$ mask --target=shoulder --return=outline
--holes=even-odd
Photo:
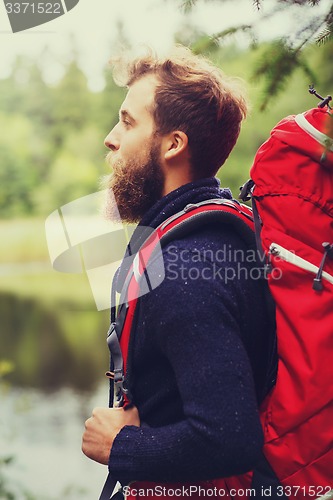
[[[168,241],[172,238],[173,246],[202,249],[215,246],[220,247],[227,243],[231,246],[244,249],[256,247],[254,232],[250,225],[246,222],[244,218],[229,211],[221,209],[221,210],[208,211],[199,213],[195,213],[192,217],[190,212],[188,219],[183,220],[169,231],[163,238]],[[166,250],[171,245],[165,245]]]
[[[232,225],[228,224],[213,225],[206,225],[199,228],[182,238],[175,239],[168,243],[147,267],[149,276],[159,275],[164,277],[159,280],[159,285],[150,296],[150,301],[163,303],[173,297],[186,297],[188,301],[187,305],[193,304],[197,301],[208,299],[212,303],[216,300],[220,302],[221,300],[237,309],[253,292],[256,287],[248,280],[250,272],[254,264],[255,252]]]
[[[178,238],[168,243],[162,250],[165,265],[172,263],[177,263],[186,265],[186,263],[204,263],[219,264],[222,266],[230,266],[235,267],[238,263],[242,262],[247,266],[255,261],[256,254],[254,234],[251,242],[247,235],[245,238],[241,230],[233,224],[222,223],[214,224],[204,224],[199,228],[182,238]]]
[[[257,261],[256,250],[245,241],[233,225],[223,224],[216,226],[204,226],[183,238],[179,238],[168,243],[161,251],[159,257],[147,266],[149,276],[159,276],[154,282],[159,284],[143,299],[145,305],[151,307],[162,315],[164,310],[171,315],[170,304],[175,314],[184,314],[184,308],[201,308],[205,304],[221,317],[222,313],[221,309],[226,309],[246,325],[249,318],[255,316],[258,323],[265,315],[265,284],[261,274],[261,266]]]

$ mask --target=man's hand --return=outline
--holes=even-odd
[[[85,431],[82,440],[82,450],[85,455],[91,459],[107,466],[110,453],[115,437],[122,428],[127,425],[131,425],[140,426],[140,420],[137,408],[134,406],[128,409],[120,408],[95,408],[92,413],[92,417],[86,420],[85,425]]]

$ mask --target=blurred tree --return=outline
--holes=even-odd
[[[104,72],[105,83],[105,87],[102,93],[100,93],[95,112],[97,115],[97,123],[102,133],[103,133],[103,139],[118,121],[118,112],[127,90],[116,85],[113,79],[111,71],[109,67],[107,67]]]
[[[255,154],[259,146],[268,138],[269,132],[276,123],[287,115],[300,113],[307,109],[316,106],[319,100],[308,93],[309,78],[305,78],[301,69],[297,69],[290,76],[287,91],[281,92],[278,99],[270,100],[264,113],[260,111],[258,103],[262,102],[264,91],[262,82],[252,81],[248,86],[248,93],[252,105],[248,117],[243,125],[240,137],[230,157],[218,174],[224,186],[229,186],[237,197],[238,188],[247,178]],[[227,74],[241,76],[245,81],[249,81],[256,61],[261,60],[269,44],[262,44],[251,50],[242,50],[235,45],[226,45],[216,46],[214,52],[209,55]],[[313,44],[305,48],[304,55],[308,64],[318,75],[321,89],[328,91],[333,88],[333,74],[326,65],[327,58],[326,52],[333,54],[333,41],[329,42],[319,52]],[[321,67],[325,70],[322,76]]]
[[[30,59],[19,56],[16,60],[10,77],[4,80],[0,80],[0,110],[11,115],[15,114],[26,117],[34,131],[34,143],[38,142],[38,147],[33,148],[33,167],[37,172],[38,176],[43,177],[47,171],[50,156],[53,154],[53,142],[51,139],[51,133],[56,120],[53,114],[54,105],[53,100],[53,89],[44,82],[41,69],[39,63]],[[15,135],[15,129],[11,132]]]
[[[68,133],[73,130],[81,130],[88,123],[91,111],[91,93],[88,88],[86,76],[78,66],[77,62],[74,60],[70,62],[62,79],[54,89],[52,102],[54,123],[53,132],[53,138],[57,147],[61,147]]]
[[[118,110],[125,96],[126,90],[116,85],[113,79],[110,65],[108,64],[104,70],[104,74],[105,86],[103,92],[99,94],[97,104],[95,108],[96,118],[95,122],[98,124],[104,137],[114,126],[118,119]],[[116,54],[129,50],[131,46],[130,42],[127,37],[125,32],[123,23],[119,20],[116,24],[116,32],[112,46],[111,53]]]
[[[94,164],[87,160],[73,155],[65,149],[62,149],[60,153],[50,167],[50,171],[46,182],[35,191],[41,208],[44,213],[51,207],[54,209],[71,201],[82,196],[92,193],[98,190],[98,176]]]
[[[284,13],[288,17],[289,9],[296,7],[300,9],[300,15],[297,20],[297,24],[292,32],[287,35],[281,34],[280,38],[271,42],[260,59],[254,65],[252,75],[253,79],[263,79],[265,83],[260,107],[263,111],[271,99],[279,94],[286,86],[293,72],[297,69],[301,69],[312,83],[316,83],[316,76],[307,63],[303,50],[309,43],[316,41],[319,46],[333,39],[333,3],[329,3],[325,15],[320,14],[315,8],[325,3],[321,0],[275,0],[269,3],[269,11],[256,22],[250,24],[234,26],[212,35],[201,35],[192,45],[193,50],[198,53],[206,53],[215,50],[216,46],[230,36],[240,32],[246,33],[250,39],[250,45],[256,45],[256,26],[259,21],[266,21],[274,15]],[[182,0],[182,8],[189,12],[200,0]],[[268,4],[267,0],[252,0],[253,4],[258,11]],[[312,8],[312,14],[310,18],[303,16],[301,11],[307,8]],[[206,2],[225,3],[231,0],[205,0]],[[283,34],[283,25],[280,30]]]
[[[29,75],[32,62],[29,58],[22,56],[17,56],[12,68],[11,75],[7,78],[0,81],[0,110],[4,112],[21,113],[22,108],[25,104],[26,100],[25,97],[26,91],[26,87],[29,81]]]
[[[103,159],[106,152],[103,143],[105,136],[118,120],[118,109],[127,91],[114,83],[110,69],[105,69],[105,88],[99,92],[92,92],[73,52],[60,81],[53,85],[45,83],[43,75],[43,60],[34,61],[21,57],[17,59],[10,77],[0,80],[0,216],[7,217],[38,214],[46,215],[59,206],[74,199],[97,190],[99,177],[108,172]],[[324,93],[333,88],[333,76],[331,69],[333,41],[328,42],[318,50],[310,44],[302,50],[302,57],[306,63],[288,74],[288,91],[281,94],[278,102],[269,101],[268,113],[259,116],[257,110],[268,94],[277,92],[283,88],[278,79],[289,63],[293,66],[293,58],[281,58],[281,48],[277,42],[261,44],[251,50],[243,49],[235,44],[224,44],[205,36],[191,25],[188,18],[187,23],[176,36],[176,41],[192,46],[198,52],[209,52],[210,58],[228,74],[235,74],[249,81],[255,68],[258,73],[271,77],[264,82],[252,82],[250,86],[250,96],[255,105],[236,148],[222,173],[225,182],[235,189],[244,178],[250,161],[259,145],[266,139],[268,131],[284,115],[301,111],[316,104],[316,100],[307,94],[307,87],[315,73],[319,82],[318,92]],[[271,69],[269,63],[274,59],[275,63]],[[304,69],[308,73],[305,80],[303,75]],[[126,38],[121,44],[126,47]]]
[[[33,167],[34,161],[34,155],[39,148],[39,140],[35,136],[33,128],[30,122],[24,116],[18,115],[0,114],[0,149],[1,153],[0,168],[0,213],[6,216],[15,215],[21,215],[25,213],[32,213],[33,209],[33,204],[31,196],[33,187],[36,182],[36,172]]]

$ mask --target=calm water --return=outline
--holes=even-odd
[[[108,382],[104,375],[109,357],[105,339],[108,321],[108,311],[104,316],[93,308],[89,310],[76,304],[55,304],[48,306],[35,299],[22,298],[12,293],[0,293],[0,360],[7,360],[13,363],[13,372],[6,375],[4,381],[0,381],[0,500],[8,497],[1,496],[1,482],[5,474],[6,490],[10,491],[14,500],[97,500],[107,474],[107,468],[88,459],[81,453],[81,439],[85,421],[95,406],[108,406]],[[9,455],[15,459],[7,467],[1,466],[1,460]]]
[[[7,482],[15,495],[15,500],[24,500],[28,497],[21,491],[25,489],[35,495],[36,499],[59,500],[67,498],[73,500],[97,500],[108,470],[104,467],[86,458],[81,451],[81,438],[85,419],[89,416],[93,406],[107,406],[108,386],[104,381],[94,395],[80,395],[69,389],[63,389],[50,395],[31,389],[12,389],[1,392],[0,427],[0,457],[11,455],[15,456],[15,461],[9,465],[6,471]]]

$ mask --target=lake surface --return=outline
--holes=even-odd
[[[60,500],[64,499],[77,500],[97,500],[107,475],[107,468],[88,459],[81,453],[81,440],[85,419],[90,416],[92,408],[96,406],[107,406],[108,396],[108,383],[103,381],[94,394],[79,394],[71,389],[64,389],[48,395],[38,390],[13,388],[1,391],[0,428],[0,457],[14,456],[15,460],[7,467],[6,473],[7,483],[15,496],[15,500],[27,500],[23,490],[27,490],[38,500]]]
[[[84,286],[90,294],[89,285],[75,277],[50,272],[50,263],[37,262],[0,264],[0,280],[2,287],[0,294],[0,361],[12,363],[13,371],[2,378],[0,369],[0,500],[11,498],[15,500],[97,500],[107,475],[107,468],[88,459],[81,451],[81,440],[85,421],[95,406],[108,406],[108,380],[103,376],[109,365],[109,355],[106,343],[106,333],[109,322],[109,311],[97,312],[95,304],[86,300],[87,293],[81,293]],[[4,480],[6,493],[12,493],[11,497],[3,496],[1,485]],[[1,462],[8,457],[13,457],[12,462],[5,466]]]

